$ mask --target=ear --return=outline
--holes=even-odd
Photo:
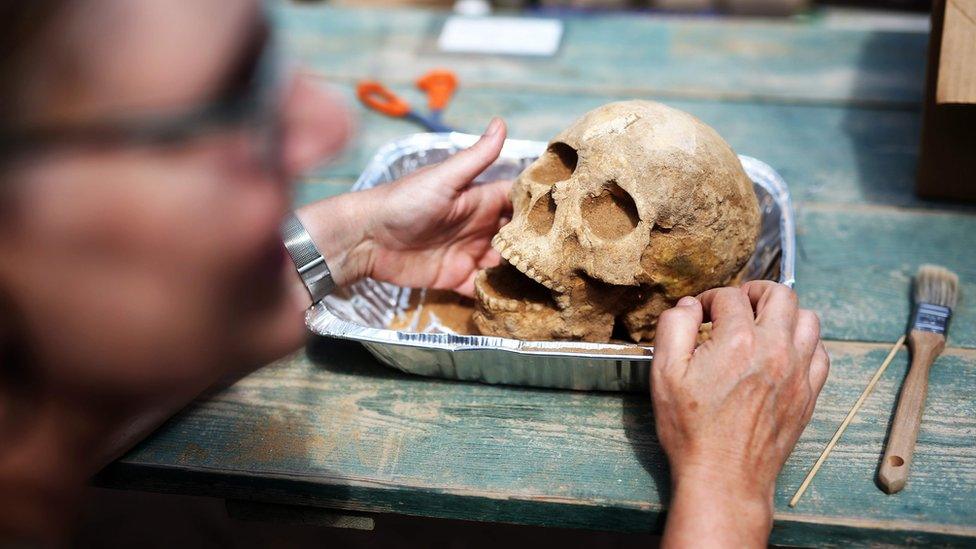
[[[284,130],[282,138],[283,157],[286,173],[289,177],[295,177],[315,166],[325,163],[339,155],[353,136],[355,128],[354,118],[343,97],[320,80],[316,80],[308,73],[296,73],[286,91],[283,108]]]

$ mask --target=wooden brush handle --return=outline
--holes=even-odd
[[[878,473],[878,480],[885,492],[891,494],[902,490],[906,484],[924,408],[930,367],[945,347],[945,336],[927,331],[912,330],[909,335],[909,342],[912,352],[911,366],[903,384],[882,463]]]

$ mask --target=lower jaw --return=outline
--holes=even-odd
[[[537,311],[547,309],[556,312],[556,304],[549,289],[530,278],[510,264],[504,261],[500,265],[483,270],[476,279],[475,283],[477,300],[493,310],[506,311]]]
[[[599,342],[609,341],[614,324],[613,315],[591,307],[574,308],[560,307],[555,301],[552,292],[508,263],[503,263],[498,266],[482,271],[476,280],[477,311],[474,316],[475,324],[482,334],[525,340],[581,340]]]

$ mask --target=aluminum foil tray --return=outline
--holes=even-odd
[[[387,326],[409,303],[412,292],[424,292],[367,279],[333,294],[306,312],[307,327],[316,335],[359,341],[384,364],[409,373],[456,380],[576,390],[647,391],[649,381],[649,369],[653,356],[653,347],[630,344],[548,341],[525,341],[489,336],[460,335],[435,324],[424,333],[391,330]],[[791,286],[794,282],[795,244],[795,226],[789,191],[784,181],[770,166],[754,158],[740,155],[744,169],[753,181],[762,212],[762,228],[756,252],[747,267],[746,279],[771,278]],[[456,133],[428,133],[404,137],[381,148],[353,187],[354,191],[385,184],[425,166],[439,162],[476,141],[479,136]],[[515,177],[544,151],[547,145],[543,142],[509,139],[505,144],[499,159],[477,178],[476,183]]]

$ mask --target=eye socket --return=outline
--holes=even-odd
[[[609,181],[598,196],[586,197],[582,202],[581,207],[583,218],[588,227],[596,236],[605,240],[615,240],[623,237],[632,232],[637,226],[639,222],[638,210],[632,197],[614,181]]]
[[[533,204],[528,215],[528,225],[531,230],[537,234],[542,235],[547,234],[553,226],[555,217],[556,206],[551,190]]]
[[[575,172],[578,161],[578,155],[577,151],[565,143],[555,142],[550,145],[547,150],[532,167],[531,178],[537,182],[550,185],[567,179]]]

